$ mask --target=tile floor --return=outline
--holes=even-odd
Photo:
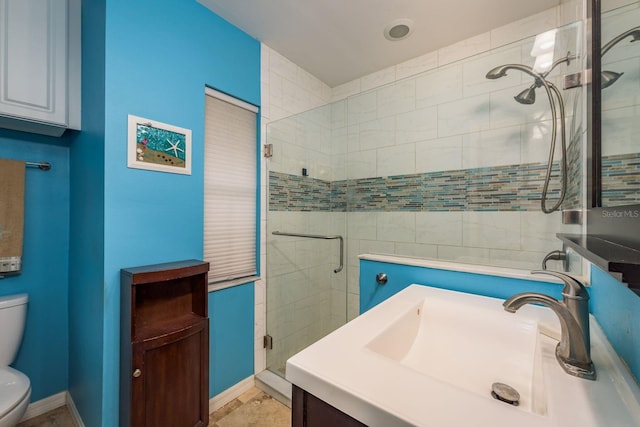
[[[254,387],[218,410],[209,415],[209,427],[289,427],[291,423],[291,410],[287,407],[260,390]],[[44,414],[21,423],[16,427],[76,427],[67,406],[56,409]]]
[[[19,423],[16,427],[75,427],[75,424],[67,406],[62,406],[46,413],[23,422]]]
[[[289,408],[262,391],[254,387],[229,403],[223,407],[210,414],[209,421],[209,427],[287,427],[291,426],[291,410]]]

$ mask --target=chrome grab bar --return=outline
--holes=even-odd
[[[343,248],[344,244],[344,240],[342,236],[338,235],[316,235],[312,234],[292,233],[283,232],[277,231],[273,231],[272,234],[275,235],[284,236],[297,237],[317,239],[331,240],[335,239],[339,239],[340,243],[340,263],[339,267],[333,270],[334,273],[339,273],[343,268],[343,264],[344,252]]]

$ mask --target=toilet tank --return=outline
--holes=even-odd
[[[21,343],[25,324],[28,299],[28,294],[9,295],[0,298],[0,367],[5,366],[9,366],[14,360]]]

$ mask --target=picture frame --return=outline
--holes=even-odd
[[[128,114],[128,132],[127,167],[132,168],[180,174],[191,175],[192,141],[191,130],[152,120]]]

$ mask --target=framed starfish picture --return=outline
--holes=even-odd
[[[181,174],[191,175],[191,130],[131,115],[128,115],[128,168],[134,168]]]

